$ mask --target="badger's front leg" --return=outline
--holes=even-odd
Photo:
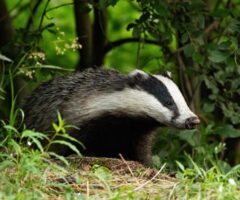
[[[150,166],[152,163],[152,141],[154,137],[154,132],[150,132],[150,133],[143,134],[141,135],[137,138],[136,139],[134,147],[135,156],[134,160],[136,160],[145,165],[146,166]]]

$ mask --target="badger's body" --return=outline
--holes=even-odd
[[[162,124],[178,128],[194,128],[199,122],[198,118],[190,110],[176,85],[167,77],[159,75],[149,75],[141,71],[135,71],[127,75],[122,74],[116,71],[101,68],[99,69],[90,69],[70,75],[56,78],[39,86],[25,101],[22,108],[25,112],[25,120],[27,128],[36,129],[34,130],[45,132],[52,130],[52,122],[57,122],[57,111],[59,111],[67,124],[75,125],[80,128],[79,130],[71,129],[70,134],[85,145],[85,150],[81,149],[83,154],[91,156],[118,157],[120,153],[127,159],[139,161],[147,165],[151,160],[151,143],[154,130]],[[65,146],[54,146],[52,150],[63,155],[67,155],[71,153],[69,149]]]

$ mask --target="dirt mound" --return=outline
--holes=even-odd
[[[142,164],[134,161],[125,161],[124,159],[102,158],[72,156],[71,156],[67,158],[70,165],[66,168],[67,172],[65,176],[61,178],[55,174],[49,174],[49,181],[56,183],[65,184],[71,187],[76,193],[76,195],[84,198],[97,199],[109,199],[115,198],[119,199],[130,196],[135,199],[153,199],[158,197],[161,198],[170,198],[173,190],[179,182],[174,178],[162,173],[164,166],[159,170],[144,167]],[[59,192],[61,189],[57,187],[53,188],[53,189]]]

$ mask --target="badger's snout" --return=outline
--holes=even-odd
[[[191,118],[187,118],[185,122],[185,128],[188,129],[192,129],[196,128],[197,125],[200,124],[200,121],[198,117],[189,117]]]

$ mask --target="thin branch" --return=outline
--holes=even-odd
[[[123,154],[119,154],[119,156],[120,158],[127,167],[132,177],[135,177],[133,172],[131,168],[126,161],[122,155]]]
[[[211,23],[204,31],[206,33],[208,33],[215,29],[217,29],[219,24],[219,21],[215,21]]]
[[[146,182],[134,189],[134,191],[138,191],[154,180],[158,175],[162,172],[166,165],[166,163],[164,163],[160,170],[149,180],[146,181]]]
[[[69,5],[73,6],[75,4],[72,2],[70,3],[64,3],[54,7],[52,7],[46,10],[46,12],[48,12],[65,6],[71,6]]]
[[[28,20],[26,25],[26,29],[29,30],[30,27],[33,22],[34,15],[35,15],[39,6],[42,1],[43,0],[37,0],[32,10],[31,9],[31,13]]]
[[[43,21],[46,14],[46,11],[48,6],[50,2],[50,0],[47,0],[47,1],[44,8],[43,13],[42,13],[39,25],[39,29],[43,28],[42,27]]]
[[[123,154],[119,154],[119,156],[123,162],[127,167],[131,175],[131,176],[135,178],[137,183],[139,184],[139,182],[137,178],[135,177],[133,172],[131,168],[127,162],[122,155]]]
[[[115,48],[122,45],[127,43],[136,42],[136,43],[140,42],[144,43],[149,44],[160,46],[161,46],[161,42],[159,41],[148,39],[131,38],[122,38],[124,39],[120,39],[112,42],[108,42],[105,46],[104,49],[104,53],[106,54],[114,48]]]

